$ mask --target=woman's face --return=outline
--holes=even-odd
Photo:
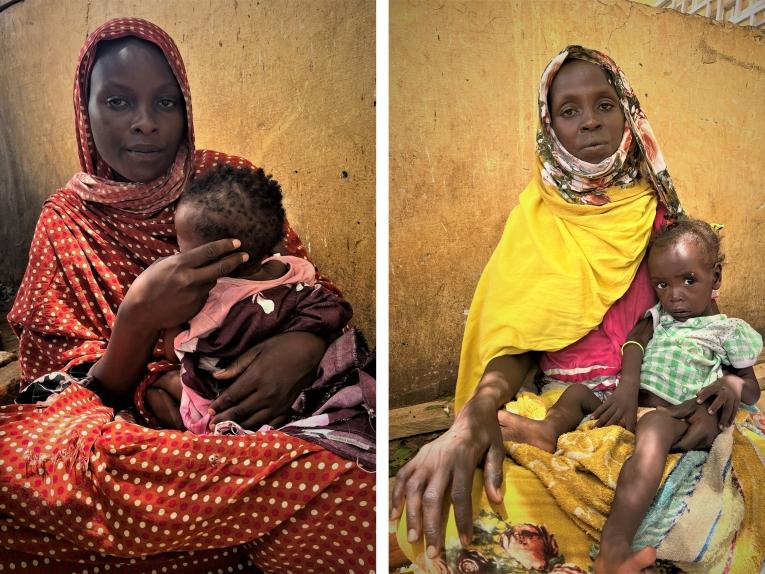
[[[599,163],[616,152],[623,138],[625,119],[614,88],[607,80],[605,72],[595,64],[581,60],[568,60],[554,77],[550,88],[549,103],[552,126],[559,140],[568,152],[581,160],[591,163]]]
[[[88,112],[95,145],[100,156],[123,180],[134,182],[147,182],[164,174],[172,164],[185,131],[185,104],[181,90],[162,52],[154,45],[133,37],[106,45],[95,62],[91,73]]]

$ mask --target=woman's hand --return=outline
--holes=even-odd
[[[91,370],[101,397],[109,405],[118,406],[132,402],[132,390],[144,372],[161,329],[174,327],[188,320],[201,309],[211,288],[219,277],[228,274],[247,258],[246,253],[229,253],[241,245],[239,240],[225,239],[209,243],[180,254],[157,260],[139,275],[130,287],[118,310],[106,351]]]
[[[405,500],[409,543],[419,540],[424,529],[428,557],[432,559],[441,554],[444,543],[444,509],[450,498],[453,505],[461,542],[465,546],[470,542],[472,535],[472,506],[471,495],[474,472],[485,455],[484,470],[485,490],[490,500],[495,503],[501,502],[502,466],[505,454],[497,413],[496,405],[491,401],[478,402],[473,398],[458,414],[453,426],[440,437],[422,447],[415,457],[400,470],[396,477],[391,499],[391,520],[396,520],[401,516]]]
[[[622,387],[621,382],[611,395],[593,412],[592,417],[597,420],[596,427],[601,427],[611,425],[618,425],[632,432],[635,431],[637,416],[638,397],[636,389],[633,389],[626,385]]]
[[[239,265],[248,260],[248,254],[241,252],[230,253],[242,245],[238,239],[224,239],[205,244],[185,252],[156,260],[138,276],[129,289],[119,309],[120,316],[129,316],[130,320],[152,331],[158,331],[164,328],[174,328],[193,317],[203,306],[209,292],[218,278],[228,275]]]
[[[428,557],[434,559],[443,552],[445,533],[445,517],[443,513],[447,503],[447,491],[453,505],[456,523],[462,545],[467,546],[472,538],[473,519],[471,494],[474,473],[481,460],[485,458],[483,465],[485,490],[490,502],[497,504],[502,502],[503,464],[505,453],[497,412],[499,408],[514,397],[526,378],[532,376],[536,357],[530,353],[496,357],[489,362],[474,394],[458,413],[452,427],[436,440],[422,447],[413,460],[397,473],[391,498],[391,520],[397,520],[402,514],[405,500],[409,542],[416,542],[421,536],[424,529]]]
[[[733,424],[741,401],[742,390],[746,383],[743,379],[733,374],[726,374],[711,384],[701,389],[697,394],[697,403],[700,404],[707,402],[711,397],[715,397],[708,409],[709,414],[712,415],[723,409],[719,415],[719,428],[720,430]]]
[[[684,452],[692,450],[704,450],[709,449],[719,433],[719,422],[717,414],[709,414],[710,400],[702,404],[697,404],[697,399],[692,398],[680,404],[667,407],[660,407],[677,419],[683,420],[690,425],[689,429],[673,446],[673,450],[678,450]]]
[[[237,379],[209,406],[214,415],[211,424],[213,425],[225,420],[232,420],[249,429],[256,429],[266,423],[277,428],[288,422],[291,406],[302,390],[314,380],[317,367],[328,345],[322,338],[307,332],[290,332],[275,336],[251,348],[226,369],[212,373],[215,379]]]

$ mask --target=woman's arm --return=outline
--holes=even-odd
[[[448,494],[454,507],[456,521],[462,545],[468,544],[472,536],[472,510],[471,495],[474,472],[484,457],[484,487],[490,500],[495,503],[502,502],[502,467],[505,454],[497,414],[498,409],[515,396],[533,365],[532,354],[524,354],[498,357],[489,362],[474,394],[457,415],[451,428],[437,439],[421,448],[413,460],[403,467],[396,476],[391,501],[391,520],[398,519],[402,514],[405,501],[409,542],[416,542],[424,530],[428,556],[432,558],[442,553],[444,542],[443,500]]]
[[[106,351],[91,370],[97,388],[106,404],[119,405],[131,403],[133,389],[144,372],[161,329],[173,327],[189,319],[201,309],[209,291],[219,277],[226,275],[248,258],[244,253],[229,253],[240,246],[239,240],[224,239],[203,245],[189,251],[156,261],[140,274],[130,287],[118,311]]]

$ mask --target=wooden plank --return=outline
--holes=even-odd
[[[450,427],[453,421],[453,399],[434,401],[391,410],[389,416],[389,440],[444,430]]]

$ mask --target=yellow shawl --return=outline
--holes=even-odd
[[[566,202],[557,188],[544,182],[538,173],[519,197],[519,204],[510,214],[500,241],[481,275],[469,312],[463,340],[454,407],[459,410],[472,395],[489,361],[499,356],[517,354],[532,350],[558,350],[578,340],[600,324],[608,308],[625,293],[635,276],[648,242],[657,206],[656,193],[643,177],[629,186],[609,188],[606,192],[611,201],[600,206]]]

